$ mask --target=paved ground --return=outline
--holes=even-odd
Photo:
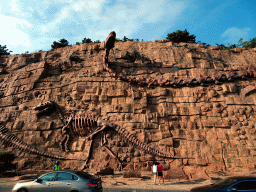
[[[189,191],[193,187],[211,183],[210,181],[204,180],[190,181],[168,180],[165,181],[165,184],[158,185],[154,185],[152,178],[151,172],[142,172],[142,178],[123,178],[121,172],[115,172],[115,174],[113,175],[102,176],[103,186],[104,192],[160,192],[166,192],[171,190],[174,191]],[[0,178],[0,192],[11,192],[11,190],[16,183],[37,178],[41,174],[46,171],[35,173],[21,173],[22,176]]]
[[[166,184],[156,185],[153,182],[151,172],[141,172],[142,178],[123,178],[122,173],[120,172],[115,172],[115,174],[113,175],[102,176],[103,186],[104,192],[163,192],[172,191],[176,192],[187,191],[194,187],[210,184],[215,181],[225,178],[225,176],[211,176],[212,181],[208,180],[204,180],[202,179],[189,181],[181,180],[166,180],[165,183]],[[29,180],[37,178],[37,174],[41,174],[46,171],[43,171],[35,173],[21,173],[22,176],[0,178],[0,192],[11,192],[11,190],[15,184],[22,181]],[[251,173],[232,173],[232,175],[247,175]],[[231,175],[230,173],[226,175]]]

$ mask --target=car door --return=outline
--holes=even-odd
[[[56,181],[54,185],[53,186],[53,191],[56,192],[70,192],[70,191],[73,186],[72,187],[73,182],[72,178],[72,174],[71,174],[67,172],[58,172]]]
[[[242,181],[236,184],[229,188],[229,191],[244,192],[256,192],[256,180],[250,180],[245,181]]]
[[[30,191],[33,192],[52,192],[52,188],[55,181],[56,183],[56,173],[54,172],[50,172],[52,173],[49,173],[43,176],[38,178],[38,181],[34,181],[32,186],[29,187]]]

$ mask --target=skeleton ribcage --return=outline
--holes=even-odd
[[[97,123],[97,118],[92,117],[85,115],[81,115],[77,116],[77,115],[73,117],[71,121],[72,129],[71,129],[75,135],[83,136],[87,136],[95,130],[96,130],[98,126]],[[68,121],[69,120],[66,120],[66,124]]]

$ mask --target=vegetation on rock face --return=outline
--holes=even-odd
[[[125,36],[124,37],[122,41],[125,42],[129,39]]]
[[[223,44],[217,44],[216,42],[216,45],[222,49],[230,49],[242,47],[242,48],[246,48],[250,49],[251,48],[255,48],[256,46],[256,37],[248,41],[243,42],[243,38],[240,38],[237,44],[232,44],[227,46],[222,43]]]
[[[0,152],[0,173],[2,173],[8,170],[11,170],[15,168],[15,165],[12,164],[13,160],[14,162],[15,156],[12,151],[8,151],[6,152]]]
[[[80,44],[80,42],[76,42],[76,45],[79,45],[85,43],[90,43],[93,41],[89,38],[84,38]],[[95,43],[101,43],[101,41],[100,40],[96,40],[96,41],[93,42]]]
[[[85,43],[91,43],[92,42],[90,38],[85,38],[82,40],[82,44]]]
[[[55,49],[68,46],[69,44],[69,42],[65,39],[60,39],[59,42],[54,41],[53,43],[54,44],[50,46],[54,49]]]
[[[10,52],[13,52],[11,51],[9,51],[6,46],[7,45],[2,46],[1,44],[0,46],[0,56],[3,55],[10,55]]]
[[[122,40],[118,38],[116,38],[116,42],[123,41],[121,42],[132,41],[139,41],[139,39],[138,38],[134,39],[130,39],[125,36],[124,36]],[[142,41],[143,41],[143,40],[142,39]]]
[[[195,40],[196,36],[192,35],[190,35],[188,31],[185,29],[184,31],[178,30],[175,32],[167,34],[166,40],[167,39],[169,41],[173,41],[175,43],[183,42],[188,43],[195,43]]]
[[[244,49],[245,48],[255,48],[256,46],[256,37],[248,41],[244,42],[242,42],[243,38],[242,38],[238,41],[241,42],[241,43]]]
[[[197,37],[193,35],[190,35],[186,28],[184,31],[178,30],[176,32],[168,33],[166,39],[167,41],[171,41],[175,43],[185,42],[186,43],[196,43],[195,39]],[[218,46],[222,49],[229,49],[241,47],[250,49],[251,48],[256,48],[256,37],[247,41],[243,42],[243,38],[240,38],[237,44],[228,44],[227,46],[222,43],[223,44],[215,44]],[[54,41],[52,45],[51,44],[52,49],[55,49],[68,46],[71,46],[67,40],[63,38],[58,41],[59,42]],[[3,55],[10,55],[12,51],[9,51],[5,44],[4,46],[0,45],[0,56]],[[124,39],[116,38],[116,42],[123,41],[121,42],[132,41],[139,41],[139,39],[138,38],[134,39],[130,39],[125,36],[122,38]],[[76,41],[76,45],[79,45],[84,43],[88,43],[94,42],[90,39],[90,38],[84,38],[81,43]],[[210,46],[209,44],[203,43],[199,40],[197,43],[201,43],[205,45]],[[101,41],[97,40],[93,43],[101,43]],[[28,50],[23,54],[29,54]],[[42,52],[42,50],[38,50],[40,51],[35,51],[38,52]]]
[[[197,44],[202,44],[207,46],[211,46],[210,45],[204,42],[198,41]]]

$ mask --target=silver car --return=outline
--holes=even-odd
[[[54,171],[43,175],[35,180],[18,183],[16,184],[12,190],[12,192],[101,192],[103,191],[102,186],[102,182],[100,178],[91,175],[87,173],[81,171],[69,170],[63,170],[61,171]]]

